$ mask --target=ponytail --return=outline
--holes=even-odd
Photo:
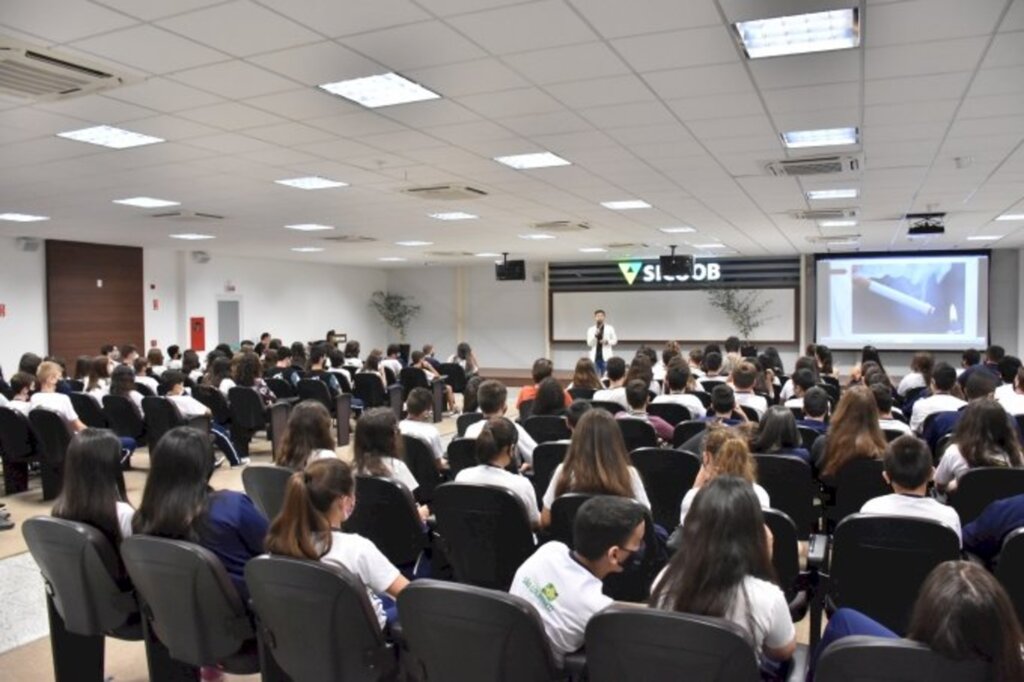
[[[288,480],[281,512],[272,522],[265,544],[267,551],[274,554],[317,560],[331,550],[331,528],[327,514],[334,501],[341,497],[354,494],[354,479],[350,466],[340,460],[317,460],[304,470],[295,473]]]
[[[478,462],[482,464],[489,464],[503,451],[516,445],[518,440],[518,431],[511,421],[503,417],[496,417],[488,420],[476,440],[476,454]]]
[[[754,482],[756,478],[756,466],[746,443],[741,438],[733,437],[721,444],[713,455],[714,466],[717,474],[741,477],[750,483]]]

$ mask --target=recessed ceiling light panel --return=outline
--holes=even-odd
[[[811,190],[806,193],[808,200],[826,200],[849,199],[855,198],[859,195],[859,191],[854,188],[848,189],[839,189]]]
[[[346,183],[317,176],[308,176],[288,179],[274,180],[275,183],[295,188],[306,190],[313,190],[342,187],[348,186]]]
[[[179,234],[172,234],[168,237],[175,239],[194,241],[214,239],[215,237],[211,235],[195,233],[183,233]]]
[[[180,202],[149,197],[134,197],[125,199],[113,200],[113,203],[123,205],[144,208],[160,208],[180,205]]]
[[[33,222],[46,221],[50,219],[50,218],[46,216],[27,214],[10,212],[0,214],[0,220],[15,222]]]
[[[478,219],[477,215],[459,211],[454,211],[450,212],[442,212],[429,214],[429,217],[439,220],[448,221],[456,221]]]
[[[617,200],[615,201],[611,201],[601,202],[601,205],[606,208],[613,210],[630,210],[651,208],[651,205],[645,201],[641,200]]]
[[[1001,239],[1006,235],[973,235],[967,237],[967,241],[995,241]]]
[[[57,133],[59,137],[106,147],[116,149],[123,149],[165,142],[164,139],[106,125],[93,127]]]
[[[320,89],[370,108],[376,108],[441,98],[438,94],[393,72],[382,74],[318,85]]]
[[[540,152],[538,153],[532,153],[495,157],[494,160],[505,165],[517,170],[523,170],[571,165],[571,162],[561,157],[550,152]]]
[[[608,249],[601,247],[585,247],[578,250],[582,253],[606,253]]]
[[[433,245],[433,242],[428,241],[414,240],[407,240],[405,241],[400,241],[396,242],[396,245],[408,247],[415,247],[428,246]]]
[[[520,239],[529,240],[548,240],[555,239],[554,235],[543,233],[530,233],[528,234],[520,234],[519,237]]]
[[[317,231],[326,231],[336,229],[332,226],[319,224],[292,224],[283,226],[287,229],[308,232]]]
[[[667,234],[672,234],[691,233],[696,232],[695,228],[688,226],[679,226],[675,227],[671,227],[659,228],[659,232],[660,231]]]
[[[752,59],[855,48],[860,45],[859,15],[856,8],[777,17],[773,18],[734,23],[734,28],[744,46],[748,58]]]
[[[325,251],[320,247],[295,247],[291,249],[293,252],[304,253],[317,253]]]
[[[1024,213],[1016,214],[1009,213],[1007,214],[1003,214],[996,218],[997,221],[1024,221]]]
[[[854,127],[792,131],[782,133],[781,137],[786,147],[792,149],[831,146],[840,146],[857,144],[858,138],[858,129]]]

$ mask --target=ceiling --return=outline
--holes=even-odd
[[[475,252],[503,252],[532,260],[586,260],[665,253],[670,243],[689,253],[713,254],[694,245],[721,242],[729,255],[760,256],[823,250],[808,239],[830,233],[858,233],[862,250],[1024,246],[1024,222],[992,222],[999,214],[1024,211],[1024,0],[628,0],[30,0],[2,0],[0,34],[128,75],[135,83],[92,95],[42,103],[0,98],[0,211],[46,215],[49,222],[0,223],[0,235],[50,237],[307,261],[394,267],[480,261]],[[732,33],[732,21],[858,5],[863,38],[858,49],[749,61]],[[782,148],[780,131],[858,126],[859,145],[806,151],[861,154],[864,166],[856,173],[799,179],[769,176],[764,163],[809,154]],[[440,99],[371,110],[315,89],[316,84],[395,71],[439,93]],[[164,143],[117,151],[55,137],[56,133],[102,123],[167,139]],[[180,201],[182,210],[223,215],[215,223],[175,223],[111,201],[140,195]],[[469,201],[428,201],[401,194],[404,188],[439,182],[483,188],[489,196]],[[517,172],[499,164],[492,157],[547,150],[569,159],[571,166]],[[791,217],[792,210],[858,207],[859,225],[838,230]],[[945,236],[908,241],[903,213],[947,211]],[[591,229],[543,241],[520,240],[537,221],[587,222]],[[349,183],[348,187],[307,192],[279,185],[273,180],[314,174]],[[857,187],[855,200],[807,202],[806,190]],[[609,211],[599,202],[642,198],[652,209]],[[477,214],[478,220],[444,223],[427,214],[457,210]],[[282,228],[298,222],[334,225],[330,233],[300,233]],[[323,236],[368,235],[374,242],[341,245]],[[168,234],[206,232],[213,240],[181,243]],[[579,250],[613,243],[637,244],[591,255]],[[659,227],[696,227],[693,234],[663,234]],[[966,241],[981,234],[1006,235],[995,242]],[[294,253],[292,247],[324,246],[323,253]],[[433,246],[397,247],[401,240],[431,241]]]

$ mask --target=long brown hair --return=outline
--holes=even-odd
[[[388,477],[393,473],[381,458],[388,457],[401,459],[403,453],[402,440],[399,436],[396,416],[390,408],[374,408],[364,412],[356,424],[353,448],[354,454],[354,466],[360,474]]]
[[[710,458],[716,476],[732,476],[739,477],[750,483],[756,482],[756,463],[749,450],[746,439],[736,431],[727,427],[715,426],[709,428],[704,447],[705,452]]]
[[[109,360],[105,355],[100,355],[93,358],[85,388],[86,391],[92,391],[101,387],[100,381],[108,379],[110,375],[109,368]]]
[[[1004,453],[1011,467],[1019,467],[1023,465],[1016,429],[1010,425],[1010,419],[1005,409],[997,402],[990,398],[982,398],[971,401],[963,411],[963,415],[955,429],[953,441],[958,447],[961,455],[971,468],[985,466],[1004,466],[1004,462],[994,455]]]
[[[579,359],[576,364],[571,382],[572,387],[575,388],[599,390],[603,387],[597,374],[595,363],[585,356]]]
[[[123,493],[124,483],[121,465],[121,443],[112,431],[103,429],[87,428],[72,439],[63,462],[64,469],[62,490],[52,510],[53,517],[86,523],[99,529],[114,546],[118,545],[122,539],[117,513],[116,503],[124,500]]]
[[[839,402],[830,424],[821,470],[823,476],[833,477],[846,463],[859,458],[880,458],[885,451],[886,441],[879,424],[877,408],[872,392],[864,386],[855,386],[846,390]]]
[[[984,568],[965,561],[947,561],[933,569],[920,589],[911,618],[907,638],[923,643],[938,653],[955,660],[980,659],[991,663],[994,682],[1014,682],[1024,679],[1024,661],[1020,655],[1024,637],[1014,608],[1006,592],[997,580]]]
[[[308,400],[297,404],[290,414],[279,451],[274,455],[274,464],[298,470],[305,467],[309,457],[315,450],[335,450],[336,446],[331,427],[331,417],[326,408],[318,401]]]
[[[633,497],[633,492],[626,447],[619,427],[614,418],[605,410],[591,410],[586,412],[576,425],[559,477],[555,485],[555,498],[569,492],[581,492]]]
[[[272,554],[317,560],[329,552],[331,548],[331,528],[328,515],[331,505],[340,497],[354,495],[355,481],[351,467],[341,460],[326,459],[311,463],[305,470],[296,472],[289,478],[281,511],[271,524],[265,543],[266,550]]]

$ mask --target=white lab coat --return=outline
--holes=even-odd
[[[606,323],[604,326],[604,334],[603,338],[604,342],[603,359],[606,361],[614,355],[613,348],[617,343],[617,337],[614,327]],[[589,349],[589,356],[592,361],[596,361],[597,336],[597,326],[593,325],[588,328],[586,341]]]

